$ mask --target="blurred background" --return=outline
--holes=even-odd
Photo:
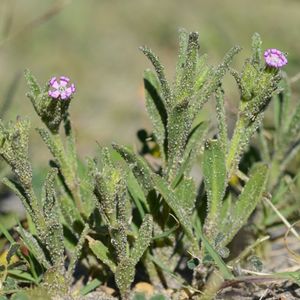
[[[222,0],[193,0],[185,1],[175,0],[153,1],[145,0],[78,0],[68,1],[38,0],[0,0],[0,102],[5,120],[14,119],[18,115],[26,115],[32,120],[31,151],[34,165],[47,165],[45,158],[49,155],[34,128],[41,125],[34,112],[30,102],[25,96],[26,88],[22,72],[28,67],[43,85],[52,76],[66,75],[70,77],[77,87],[77,92],[71,106],[71,113],[76,130],[79,150],[82,157],[93,154],[96,148],[96,140],[102,145],[107,145],[114,141],[119,143],[132,145],[137,143],[135,132],[142,127],[151,128],[145,112],[142,79],[144,69],[151,66],[137,48],[141,45],[147,44],[159,55],[167,70],[168,77],[172,80],[177,52],[177,32],[180,27],[199,32],[202,53],[208,53],[210,62],[216,64],[220,62],[225,52],[235,44],[240,44],[244,50],[235,60],[235,66],[239,66],[250,51],[251,36],[255,32],[260,33],[264,43],[263,48],[273,47],[288,52],[289,63],[286,70],[290,76],[295,76],[300,70],[300,0]],[[239,96],[229,75],[226,82],[227,100],[235,104]],[[293,86],[296,95],[300,90],[299,83]]]

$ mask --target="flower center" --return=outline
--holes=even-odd
[[[61,92],[65,92],[66,88],[67,87],[61,86],[57,89]]]

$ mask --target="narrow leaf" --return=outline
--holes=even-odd
[[[262,43],[260,35],[258,33],[254,33],[254,34],[252,37],[252,63],[258,66],[262,65],[261,64],[261,60],[262,54],[261,47]]]
[[[200,154],[204,139],[208,129],[208,123],[200,121],[194,128],[193,128],[188,137],[187,142],[185,147],[181,164],[177,171],[176,176],[172,183],[172,188],[176,187],[182,176],[183,175],[188,176],[197,157]]]
[[[214,261],[215,263],[218,267],[224,278],[225,279],[233,279],[234,277],[233,275],[227,267],[225,263],[216,251],[211,245],[208,240],[204,235],[202,232],[201,228],[197,233],[198,233],[203,243],[205,248]]]
[[[227,175],[225,161],[225,155],[220,142],[216,140],[211,141],[207,142],[203,158],[203,169],[204,179],[207,196],[208,213],[205,225],[205,229],[209,237],[210,238],[215,236],[215,231],[217,223],[218,224],[221,211],[222,203],[226,188],[226,183]]]
[[[7,254],[6,257],[7,264],[10,264],[10,262],[12,258],[17,252],[20,246],[20,245],[16,243],[12,243],[14,244],[11,244]]]
[[[80,295],[84,296],[86,295],[97,288],[97,287],[101,285],[102,282],[98,279],[96,278],[86,284],[80,291]]]
[[[172,104],[172,96],[170,87],[165,75],[163,66],[160,62],[158,57],[154,54],[150,48],[146,47],[140,47],[140,49],[147,57],[151,62],[154,67],[161,85],[162,92],[165,103],[166,108],[169,109]]]
[[[30,71],[31,70],[26,69],[24,73],[25,77],[26,80],[30,90],[30,92],[33,97],[37,97],[41,92],[41,89],[37,81]]]
[[[180,30],[179,28],[179,47],[178,58],[176,68],[176,86],[179,87],[181,78],[182,78],[182,73],[184,68],[184,64],[186,60],[188,40],[189,39],[189,35],[187,31],[185,29],[181,28]]]
[[[29,248],[30,252],[34,255],[38,262],[42,264],[46,269],[49,269],[51,266],[49,262],[48,262],[46,258],[43,250],[40,246],[35,238],[30,233],[25,230],[20,226],[16,228],[18,229],[17,230],[21,236],[22,239],[27,247]]]
[[[181,102],[174,107],[170,113],[168,121],[168,173],[170,180],[174,177],[178,168],[179,168],[182,163],[182,158],[185,147],[191,128],[192,124],[192,120],[189,115],[188,106],[188,99]]]
[[[194,180],[191,178],[183,177],[179,184],[178,185],[175,190],[176,197],[181,200],[181,204],[185,210],[188,215],[191,216],[193,211],[195,207],[196,193],[196,188]]]
[[[183,64],[182,68],[180,81],[178,87],[177,85],[176,102],[178,103],[182,101],[182,99],[189,97],[193,94],[194,90],[193,91],[194,86],[198,56],[199,45],[198,38],[198,33],[194,32],[191,32],[188,37],[188,42],[186,50],[186,59]]]
[[[139,230],[138,236],[131,251],[130,258],[131,256],[132,262],[135,266],[139,261],[146,250],[149,246],[152,239],[153,219],[151,215],[147,214],[144,218],[143,222]]]
[[[98,259],[108,266],[111,270],[114,274],[116,270],[116,265],[111,257],[111,251],[99,240],[95,240],[88,236],[86,238],[88,239],[89,247]]]
[[[152,122],[154,134],[157,142],[160,148],[161,153],[164,154],[165,152],[165,135],[167,119],[167,113],[166,108],[160,95],[160,89],[159,83],[155,74],[150,70],[146,70],[144,76],[144,84],[146,92],[146,107],[150,118]]]
[[[261,199],[265,190],[266,185],[268,177],[268,166],[264,164],[257,164],[251,172],[249,181],[246,184],[241,194],[238,199],[236,204],[232,205],[231,217],[225,221],[225,225],[223,230],[224,238],[220,243],[221,248],[226,246],[247,221]]]
[[[198,248],[196,240],[193,233],[191,219],[190,217],[184,208],[183,204],[181,203],[185,200],[183,199],[178,199],[176,196],[175,192],[168,187],[168,183],[162,178],[159,176],[155,174],[154,173],[152,177],[154,182],[156,190],[160,193],[168,205],[174,212],[185,232],[190,241],[192,242],[193,246],[193,250],[196,250]]]
[[[224,98],[224,90],[220,87],[216,92],[216,111],[218,122],[218,132],[220,143],[225,154],[226,154],[227,150],[228,142],[227,128],[226,117],[225,107]]]
[[[207,77],[205,82],[199,92],[199,97],[195,97],[191,106],[191,113],[195,116],[197,115],[203,106],[208,100],[211,95],[216,91],[220,84],[224,76],[229,69],[231,63],[234,57],[241,49],[239,46],[234,46],[225,55],[222,63],[218,65],[218,67],[211,71]]]
[[[120,146],[116,144],[112,144],[113,148],[118,152],[127,163],[139,183],[143,189],[146,196],[148,195],[149,191],[153,189],[152,177],[151,176],[152,171],[146,161],[139,157],[131,150],[126,147]]]

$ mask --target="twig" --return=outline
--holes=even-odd
[[[299,235],[297,232],[287,220],[273,204],[267,197],[263,197],[263,200],[269,205],[282,221],[286,226],[291,233],[292,233],[298,240],[300,236]]]
[[[271,273],[267,273],[254,271],[246,269],[241,268],[240,270],[245,273],[253,275],[264,276],[269,276],[273,274]],[[229,265],[228,264],[228,268],[232,270],[234,269],[234,267]]]

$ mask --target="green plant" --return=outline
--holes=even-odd
[[[74,270],[78,257],[88,270],[86,276],[92,276],[94,254],[99,260],[97,276],[106,282],[112,273],[122,299],[129,299],[131,285],[142,269],[152,282],[162,282],[166,287],[173,279],[196,294],[202,292],[201,299],[212,299],[226,280],[233,281],[238,277],[233,270],[256,244],[238,257],[230,257],[230,243],[245,224],[262,199],[269,196],[266,192],[274,193],[277,198],[286,188],[288,163],[296,154],[299,148],[298,123],[299,108],[288,121],[289,90],[285,76],[279,68],[286,59],[281,52],[268,50],[267,66],[262,59],[261,41],[257,33],[252,38],[252,56],[246,60],[240,73],[231,68],[232,59],[241,49],[237,45],[229,50],[220,64],[215,67],[208,65],[206,55],[200,55],[198,33],[181,30],[179,54],[174,83],[170,83],[166,78],[163,65],[149,47],[140,48],[151,62],[155,70],[145,70],[144,80],[147,110],[153,125],[153,133],[148,134],[145,130],[138,132],[143,147],[140,153],[136,153],[129,147],[113,144],[112,148],[100,147],[98,156],[83,164],[77,154],[74,134],[68,111],[75,89],[74,85],[68,87],[69,79],[65,77],[53,78],[44,87],[40,86],[29,71],[24,72],[30,90],[28,95],[38,115],[45,126],[37,130],[53,156],[41,194],[37,194],[33,187],[31,166],[28,155],[29,120],[17,118],[16,123],[0,124],[0,154],[13,171],[15,177],[3,180],[21,199],[28,216],[28,227],[20,224],[17,229],[22,241],[22,245],[2,226],[1,230],[11,245],[6,257],[7,267],[2,269],[4,283],[18,272],[18,276],[37,286],[30,292],[44,293],[50,297],[67,295],[75,298],[78,292],[71,289]],[[228,72],[234,77],[240,92],[240,98],[237,118],[232,137],[228,137],[223,81]],[[275,95],[275,116],[274,145],[271,152],[270,143],[265,138],[263,120],[264,112]],[[252,136],[257,136],[261,144],[261,158],[254,162],[246,160]],[[211,98],[215,98],[216,126],[203,118],[203,107]],[[200,163],[202,170],[201,183],[198,187],[190,174],[193,166]],[[175,271],[183,265],[185,270],[192,269],[194,281],[187,282]],[[12,255],[18,255],[23,272],[21,276],[16,266],[11,266]],[[96,279],[79,293],[84,295],[99,285],[100,279]],[[262,222],[265,231],[272,223],[269,214]],[[297,281],[297,274],[276,274]],[[19,247],[24,244],[28,253],[24,255]],[[282,59],[274,65],[273,54]],[[297,176],[288,176],[289,181],[295,181]],[[21,282],[15,281],[15,289],[19,288]],[[7,289],[6,294],[12,293],[12,289]],[[82,247],[87,240],[88,247]]]

